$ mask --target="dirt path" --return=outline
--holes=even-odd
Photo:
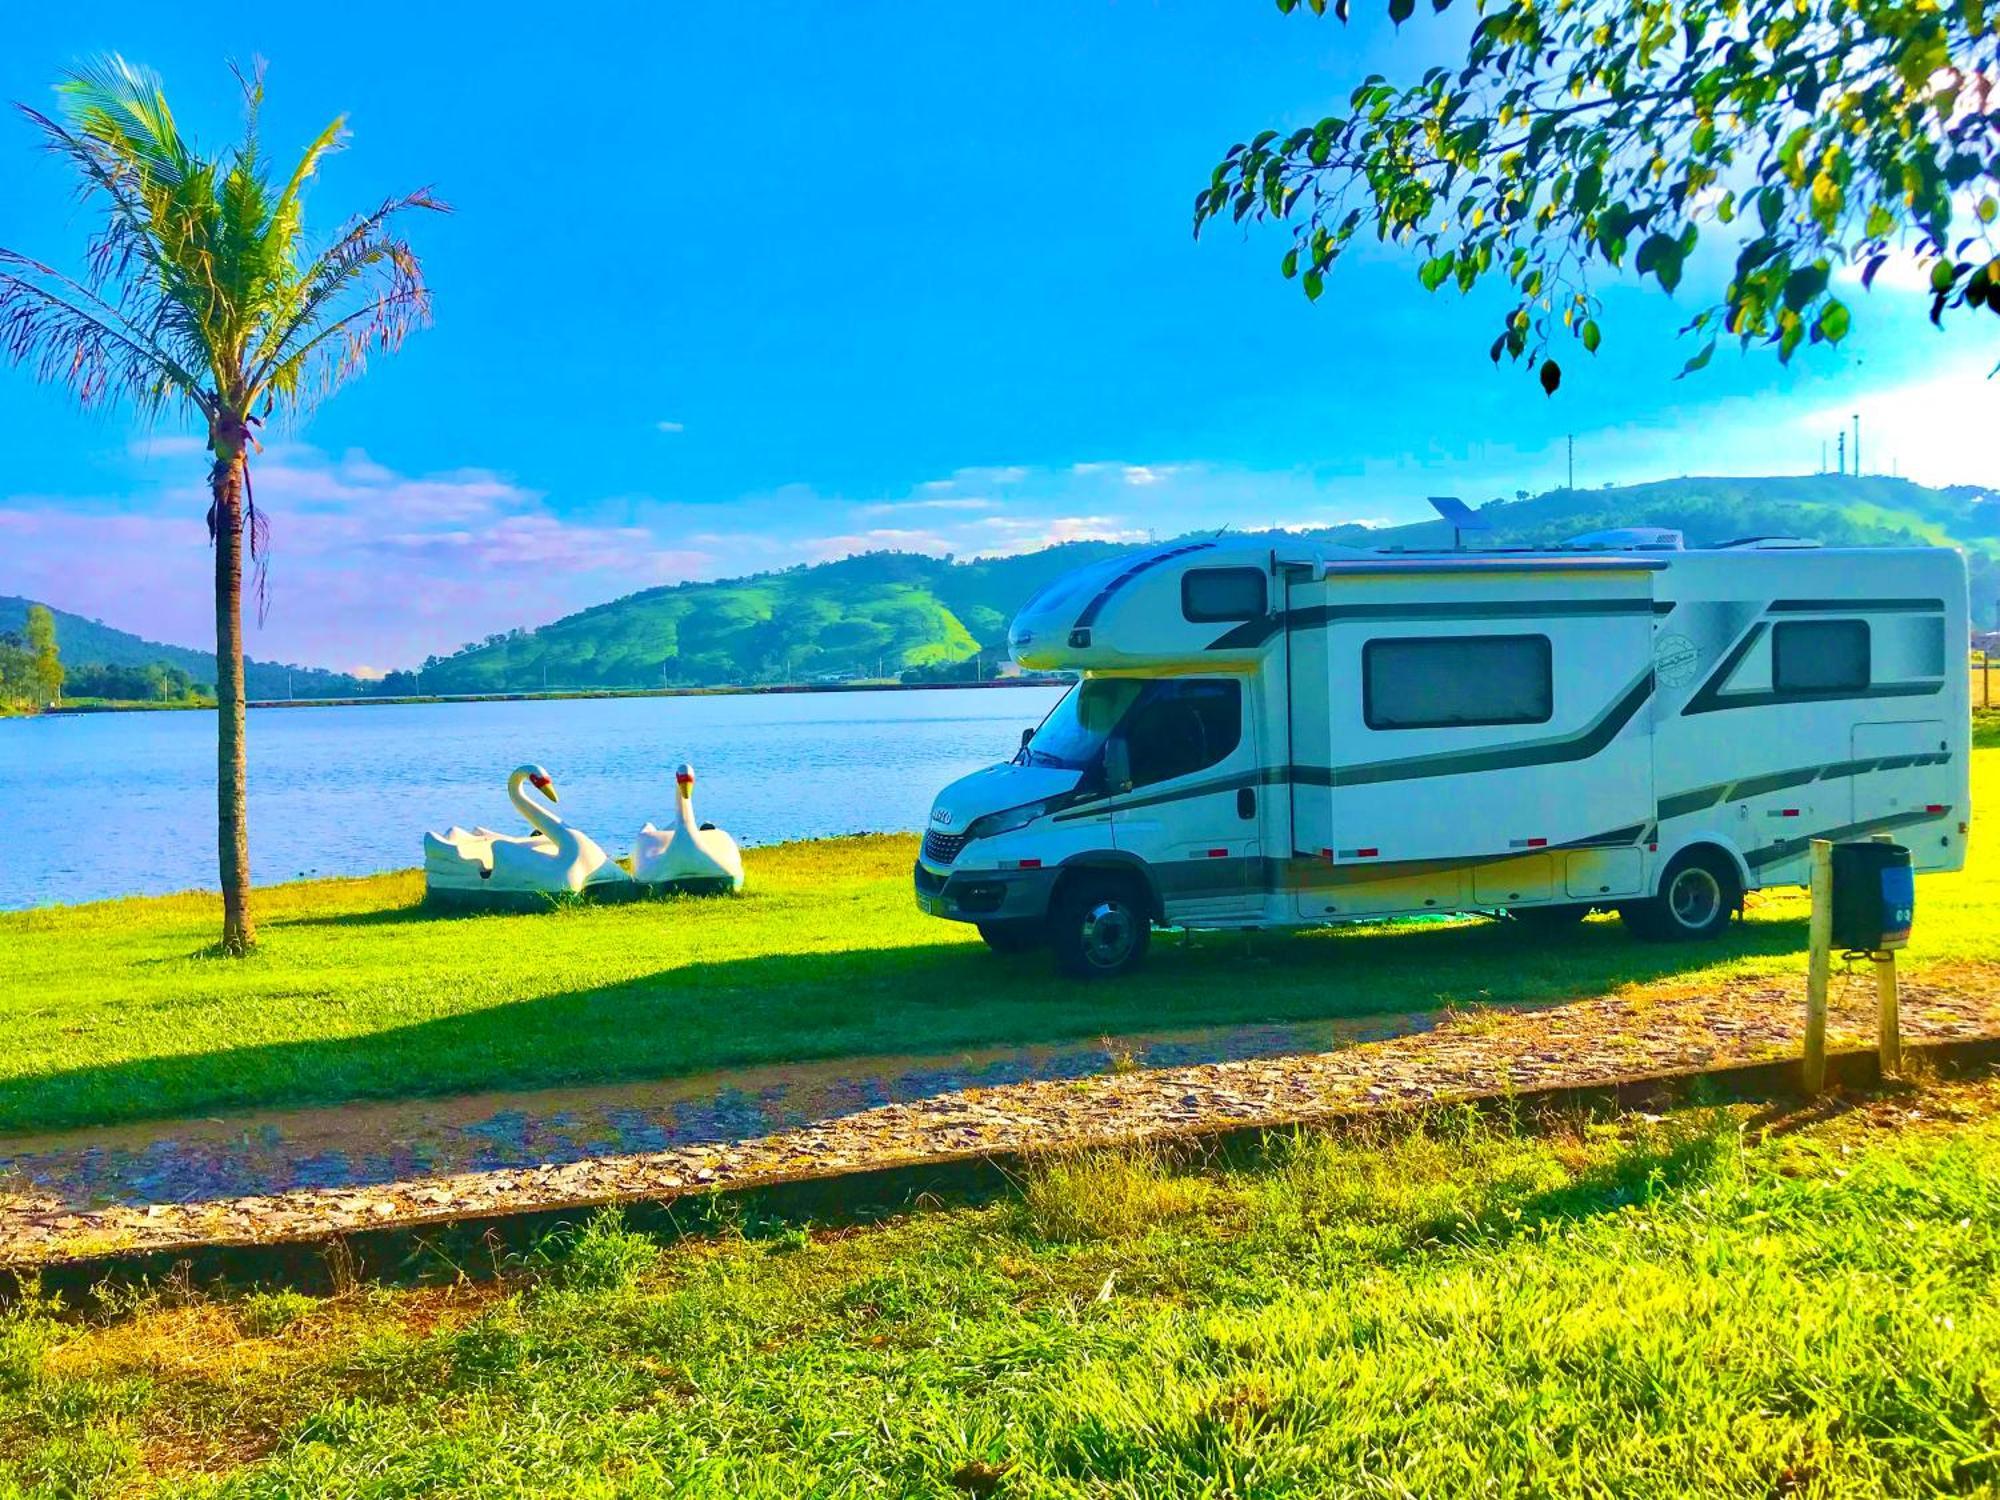
[[[0,1265],[214,1241],[256,1241],[587,1200],[658,1197],[804,1172],[826,1174],[941,1156],[1123,1138],[1205,1124],[1309,1119],[1328,1111],[1556,1085],[1583,1085],[1797,1055],[1803,1005],[1797,985],[1741,985],[1665,998],[1614,996],[1541,1009],[1388,1016],[1367,1027],[1244,1028],[1192,1037],[1139,1039],[1129,1057],[1118,1047],[1034,1049],[953,1060],[770,1070],[729,1080],[370,1106],[182,1127],[171,1137],[138,1130],[5,1143],[9,1173],[0,1177]],[[1904,1036],[1915,1043],[2000,1036],[2000,973],[1962,966],[1904,986]],[[1836,982],[1829,1031],[1833,1047],[1873,1045],[1873,984]],[[503,1164],[481,1156],[473,1140],[513,1155]],[[190,1162],[225,1163],[205,1180]]]

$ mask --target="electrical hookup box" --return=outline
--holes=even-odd
[[[1891,952],[1907,945],[1914,915],[1914,877],[1910,851],[1902,845],[1878,841],[1837,842],[1832,849],[1832,947],[1837,950],[1872,953]]]

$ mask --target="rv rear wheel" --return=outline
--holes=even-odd
[[[1042,923],[1030,920],[1008,920],[978,924],[977,930],[987,946],[998,954],[1018,954],[1028,952],[1043,945],[1047,937]]]
[[[1083,978],[1109,978],[1130,971],[1142,961],[1151,941],[1151,912],[1144,891],[1131,879],[1114,874],[1083,873],[1070,878],[1052,905],[1048,933],[1058,966],[1066,974]]]
[[[1620,916],[1637,937],[1651,941],[1710,939],[1722,933],[1742,900],[1742,888],[1733,863],[1717,849],[1692,849],[1674,858],[1662,877],[1658,896],[1620,907]]]

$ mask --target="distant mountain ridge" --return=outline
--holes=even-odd
[[[215,677],[213,652],[153,641],[50,605],[55,620],[58,651],[67,667],[90,665],[142,667],[160,663],[182,669],[198,684],[212,685]],[[365,685],[347,674],[255,661],[246,661],[246,691],[252,699],[284,698],[290,693],[300,697],[348,696],[364,689]],[[31,600],[17,596],[0,596],[0,632],[21,630]]]
[[[1036,590],[1063,573],[1105,556],[1133,550],[1127,543],[1075,542],[1013,557],[958,561],[917,554],[875,553],[736,580],[682,584],[646,590],[424,664],[424,690],[455,693],[571,688],[770,682],[943,668],[984,655],[987,670],[1001,657],[1010,617]],[[1888,476],[1813,476],[1790,478],[1682,478],[1611,489],[1563,490],[1479,507],[1493,529],[1473,541],[1478,546],[1545,545],[1613,526],[1656,525],[1683,531],[1691,543],[1758,534],[1798,534],[1832,545],[1955,544],[1965,548],[1972,568],[1975,621],[1992,623],[2000,596],[2000,492],[1965,486],[1937,490]],[[1436,520],[1375,529],[1352,524],[1289,535],[1369,546],[1449,546],[1450,529]]]
[[[917,673],[966,676],[989,671],[1003,658],[1008,621],[1035,591],[1067,571],[1131,549],[1130,544],[1081,541],[1009,557],[956,560],[909,553],[878,552],[738,579],[662,586],[621,597],[535,628],[508,632],[372,684],[333,672],[252,661],[245,670],[251,698],[346,696],[374,692],[473,693],[770,683]],[[1478,507],[1493,528],[1468,542],[1481,547],[1548,545],[1608,527],[1654,525],[1683,531],[1691,544],[1759,534],[1795,534],[1833,545],[1958,545],[1969,557],[1975,627],[2000,627],[2000,491],[1971,486],[1931,488],[1888,476],[1812,476],[1762,478],[1686,477],[1618,488],[1556,491]],[[66,662],[139,666],[165,661],[206,684],[214,678],[210,652],[154,642],[57,609],[57,640]],[[1452,538],[1443,522],[1432,520],[1385,528],[1348,525],[1283,535],[1368,546],[1444,547]],[[0,630],[19,629],[29,600],[0,596]]]

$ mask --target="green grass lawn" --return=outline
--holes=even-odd
[[[988,953],[970,928],[920,916],[910,897],[911,838],[868,837],[753,850],[749,894],[503,916],[437,916],[423,910],[417,873],[279,886],[261,893],[262,949],[248,961],[207,956],[220,920],[215,898],[188,894],[0,915],[0,1133],[262,1106],[693,1073],[726,1066],[849,1055],[922,1052],[1230,1022],[1271,1021],[1583,997],[1628,984],[1698,985],[1727,975],[1798,974],[1806,903],[1793,893],[1757,900],[1744,927],[1713,946],[1636,944],[1608,917],[1552,943],[1488,920],[1160,942],[1142,975],[1101,986],[1056,979],[1041,955],[1004,960]],[[1989,820],[1965,874],[1922,879],[1911,965],[2000,962],[2000,851]],[[1975,754],[1975,798],[2000,799],[2000,752]]]
[[[826,1232],[753,1222],[666,1247],[603,1220],[549,1246],[500,1282],[424,1290],[359,1289],[326,1302],[281,1292],[214,1300],[163,1290],[98,1323],[61,1322],[35,1307],[0,1320],[0,1494],[31,1496],[898,1496],[1794,1496],[1992,1495],[2000,1485],[2000,1085],[1990,1079],[1906,1093],[1764,1139],[1749,1107],[1680,1110],[1656,1120],[1543,1122],[1534,1130],[1445,1111],[1424,1125],[1283,1140],[1232,1164],[1093,1154],[1045,1166],[1002,1200]]]

